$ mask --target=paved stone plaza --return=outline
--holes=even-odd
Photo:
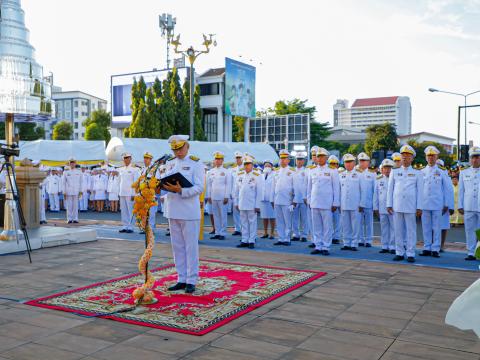
[[[229,359],[325,359],[329,360],[352,359],[399,359],[442,359],[469,360],[480,359],[480,340],[471,332],[463,332],[444,324],[444,316],[452,301],[469,285],[478,278],[478,272],[380,263],[347,259],[316,257],[306,255],[248,251],[201,246],[201,258],[325,271],[328,275],[288,294],[204,336],[199,337],[121,323],[103,319],[82,317],[72,314],[29,306],[7,299],[0,299],[0,359],[86,359],[136,359]],[[0,297],[24,300],[40,297],[135,272],[137,260],[143,250],[140,241],[99,240],[95,242],[38,250],[33,253],[33,265],[29,264],[26,255],[0,256]],[[170,246],[160,243],[155,249],[152,267],[172,263]]]

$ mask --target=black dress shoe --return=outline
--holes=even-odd
[[[139,234],[145,234],[145,231],[140,231]]]
[[[476,257],[471,255],[469,255],[464,259],[467,261],[472,261],[476,260]]]
[[[432,254],[433,253],[429,250],[423,250],[422,253],[419,254],[419,256],[431,256]]]
[[[309,253],[313,255],[322,254],[323,252],[322,250],[314,249],[314,250]]]
[[[190,294],[194,293],[195,289],[195,285],[191,284],[186,284],[185,292],[186,294]]]
[[[325,256],[329,256],[330,254],[328,250],[323,250],[322,254]]]
[[[436,258],[440,258],[439,252],[433,251],[432,252],[432,257]]]
[[[249,244],[247,243],[242,242],[235,247],[240,248],[244,248],[249,246]]]
[[[124,233],[128,230],[124,229],[121,229],[120,231],[119,229],[119,233]]]
[[[134,231],[130,229],[129,229],[124,232],[126,233],[133,233]]]
[[[215,234],[215,230],[213,230],[207,234],[211,235]]]
[[[390,250],[390,254],[394,254],[397,252],[394,250]]]
[[[407,261],[410,263],[414,263],[415,262],[415,258],[413,257],[407,257]]]
[[[311,248],[315,248],[315,244],[311,243],[313,244],[309,244],[308,247]]]
[[[307,242],[307,238],[303,237],[303,239],[302,237],[300,241],[303,242]]]
[[[357,251],[359,250],[355,247],[351,247],[350,250],[353,251]]]
[[[393,261],[402,261],[404,260],[404,256],[396,255],[393,259]]]
[[[291,243],[289,242],[283,242],[282,245],[287,246],[291,246]]]
[[[218,239],[219,237],[219,235],[213,235],[215,236],[211,236],[210,239]]]
[[[272,240],[276,238],[272,235],[270,235],[269,238],[271,240]]]
[[[332,242],[332,244],[339,244],[340,242],[341,241],[337,239],[333,239]]]
[[[293,241],[300,241],[300,238],[298,237],[294,237],[290,240]]]
[[[369,248],[373,246],[369,243],[368,243],[364,245],[366,246],[365,247]]]
[[[284,242],[278,241],[273,244],[275,246],[281,246],[285,244]]]
[[[254,249],[255,248],[255,244],[254,243],[250,243],[249,245],[248,243],[248,248],[250,249]]]
[[[239,231],[235,231],[231,234],[234,236],[240,236],[241,234],[241,232]]]
[[[164,235],[169,236],[170,236],[170,232],[168,232]]]
[[[225,236],[219,235],[217,239],[220,240],[225,240]]]
[[[358,246],[362,247],[366,245],[364,243],[360,243],[359,242]]]
[[[270,235],[266,234],[260,237],[261,239],[265,239],[269,237],[269,236]]]
[[[343,250],[351,250],[351,247],[349,246],[344,246],[340,249]]]
[[[187,285],[186,283],[180,283],[180,282],[168,288],[168,291],[176,291],[185,289]]]
[[[66,223],[70,224],[74,222],[73,221],[69,221]]]
[[[390,251],[386,249],[383,249],[378,252],[382,254],[389,253],[390,253]]]

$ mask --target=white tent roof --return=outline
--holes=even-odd
[[[26,158],[36,161],[42,161],[43,163],[50,162],[66,163],[70,157],[74,157],[79,162],[87,163],[90,162],[97,162],[102,160],[106,160],[105,149],[105,141],[64,140],[37,140],[35,141],[19,141],[20,153],[19,160]]]
[[[198,157],[205,162],[212,161],[214,151],[222,151],[225,155],[225,162],[235,162],[234,154],[237,150],[243,153],[247,152],[254,157],[257,162],[261,162],[268,159],[274,162],[278,162],[278,156],[275,151],[270,145],[262,143],[224,142],[210,142],[190,141],[190,153]],[[122,153],[127,152],[131,153],[134,162],[138,163],[143,162],[143,153],[147,151],[153,154],[155,160],[165,154],[171,154],[171,150],[167,140],[163,139],[133,138],[123,138],[113,137],[110,141],[107,147],[106,152],[108,160],[114,162],[120,162]]]

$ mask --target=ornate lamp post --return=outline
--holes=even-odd
[[[191,46],[185,50],[180,50],[177,48],[181,45],[180,40],[180,33],[175,39],[170,42],[174,47],[174,52],[178,54],[182,54],[188,57],[190,65],[189,73],[190,87],[190,139],[193,140],[194,138],[194,65],[195,61],[201,54],[205,54],[210,52],[210,46],[215,46],[218,44],[214,38],[214,34],[209,34],[208,38],[204,33],[203,36],[204,41],[202,44],[205,48],[205,50],[196,50]]]

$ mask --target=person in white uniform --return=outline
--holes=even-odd
[[[39,185],[39,197],[40,203],[39,201],[40,211],[40,224],[47,224],[46,217],[45,199],[46,197],[46,187],[48,181],[46,177]],[[2,181],[1,178],[1,174],[0,176],[0,185]],[[5,181],[5,179],[2,180]]]
[[[70,169],[65,171],[62,178],[62,187],[66,206],[67,222],[70,223],[78,223],[78,201],[79,197],[82,193],[82,183],[83,177],[82,173],[76,166],[76,161],[73,157],[69,159]]]
[[[242,241],[237,247],[242,248],[247,247],[251,249],[255,248],[255,244],[257,233],[257,215],[260,211],[260,206],[264,189],[264,179],[262,175],[257,169],[253,169],[253,158],[248,155],[244,157],[244,171],[239,171],[234,188],[234,206],[239,210],[242,227]]]
[[[224,240],[227,233],[227,212],[228,202],[232,192],[232,177],[230,171],[223,166],[224,158],[224,154],[218,151],[213,154],[214,160],[214,167],[207,172],[206,201],[211,207],[213,214],[215,226],[215,234],[209,238],[213,239]]]
[[[449,204],[449,195],[451,184],[449,177],[443,170],[438,167],[437,162],[440,151],[434,146],[427,146],[424,151],[427,159],[427,166],[421,170],[423,177],[423,183],[422,224],[424,248],[420,256],[431,256],[436,258],[440,257],[441,241],[441,224],[443,215],[448,214]]]
[[[339,206],[333,213],[333,233],[332,244],[339,244],[342,237],[341,224],[341,218],[340,214],[341,210]],[[339,159],[334,155],[330,155],[327,161],[328,164],[331,169],[335,169],[339,170]]]
[[[377,178],[375,184],[373,200],[373,210],[380,219],[381,241],[381,248],[380,253],[391,254],[395,254],[394,226],[393,225],[393,215],[388,213],[386,204],[387,200],[388,181],[393,167],[395,166],[393,160],[389,159],[384,159],[381,164],[380,168],[381,174]]]
[[[137,180],[140,175],[140,172],[138,168],[132,165],[132,157],[130,153],[124,153],[122,156],[124,165],[118,169],[119,175],[119,194],[121,215],[122,227],[118,232],[125,233],[133,233],[133,206],[135,191],[132,187],[132,184]]]
[[[292,214],[294,206],[293,202],[294,196],[294,190],[293,181],[294,169],[289,167],[289,152],[285,148],[279,151],[280,165],[275,171],[273,175],[273,180],[271,198],[275,213],[278,237],[278,241],[273,244],[278,245],[290,246],[291,227],[292,219]]]
[[[400,150],[402,158],[402,167],[393,170],[389,178],[387,197],[387,211],[394,216],[396,255],[393,259],[395,261],[403,261],[407,255],[407,261],[412,263],[415,262],[415,252],[417,240],[417,233],[416,216],[422,216],[423,200],[423,176],[420,171],[413,169],[411,165],[416,154],[415,150],[409,145],[403,145]]]
[[[46,188],[48,195],[49,199],[50,211],[53,212],[60,212],[59,196],[61,191],[61,178],[57,175],[57,171],[55,169],[51,169],[49,177],[48,175],[47,180]]]
[[[104,169],[98,168],[95,176],[93,176],[93,196],[95,203],[95,210],[98,212],[103,212],[105,205],[105,201],[107,197],[108,178],[105,173]]]
[[[400,168],[401,166],[402,158],[400,153],[398,152],[394,152],[391,156],[391,158],[394,163],[394,168]]]
[[[441,224],[441,243],[440,252],[442,252],[446,241],[448,229],[450,229],[450,217],[454,214],[455,210],[455,203],[454,188],[452,180],[447,170],[444,165],[444,161],[441,159],[437,159],[436,163],[440,170],[444,172],[448,180],[447,189],[447,195],[448,211],[442,215]]]
[[[235,153],[235,158],[236,164],[231,168],[232,184],[236,183],[236,178],[239,172],[244,170],[243,167],[243,154],[237,150]],[[234,225],[234,231],[231,235],[237,236],[241,235],[241,227],[240,214],[238,210],[233,205],[232,210]],[[233,185],[232,188],[231,200],[233,203],[233,196],[234,198],[233,189]]]
[[[272,188],[273,176],[273,162],[268,159],[263,162],[263,171],[262,175],[264,179],[264,183],[263,190],[261,198],[260,211],[260,217],[263,219],[264,235],[259,238],[265,239],[267,238],[274,239],[275,223],[275,215],[273,207],[270,201],[270,189]],[[270,223],[270,236],[268,233],[268,229]]]
[[[341,216],[343,235],[343,246],[340,250],[346,250],[357,251],[357,248],[360,237],[360,218],[359,213],[361,209],[360,207],[361,197],[361,190],[360,179],[362,174],[360,169],[355,166],[355,157],[351,154],[344,154],[343,159],[345,170],[341,171],[339,175],[340,189],[340,200]]]
[[[317,152],[319,148],[320,147],[315,145],[313,146],[312,146],[310,151],[311,155],[311,164],[306,167],[307,177],[308,178],[310,173],[317,165],[317,161],[316,152]],[[308,198],[306,199],[306,203],[308,210],[308,226],[311,231],[312,231],[313,227],[312,222],[313,215],[313,211],[311,207],[310,206]],[[310,248],[315,248],[315,244],[313,241],[313,236],[311,237],[312,243],[307,246]]]
[[[155,176],[160,181],[160,173],[158,168],[149,168],[152,164],[153,156],[150,152],[146,151],[143,155],[144,166],[141,170],[141,175],[145,175],[149,178]],[[149,224],[152,229],[156,229],[156,214],[158,210],[158,205],[153,205],[149,210]],[[139,234],[145,234],[142,230]],[[147,175],[147,173],[147,169],[149,171]]]
[[[189,148],[188,135],[172,135],[168,141],[175,157],[166,163],[166,176],[180,172],[193,186],[188,188],[182,188],[179,183],[173,184],[162,184],[163,188],[168,191],[166,205],[175,264],[178,275],[177,284],[170,287],[168,291],[176,291],[185,289],[185,293],[190,294],[194,292],[199,277],[199,247],[198,243],[199,237],[201,212],[200,201],[200,196],[204,190],[205,184],[205,173],[204,166],[197,157],[188,154]]]
[[[79,201],[79,210],[80,212],[84,212],[88,210],[88,204],[90,196],[91,178],[90,174],[87,171],[87,170],[86,166],[82,165],[81,169],[83,178],[82,179],[82,196],[80,200]]]
[[[361,192],[361,202],[360,206],[364,209],[359,213],[360,219],[360,235],[359,246],[371,247],[373,238],[373,197],[376,175],[369,170],[370,158],[366,153],[363,152],[358,155],[359,166],[361,170],[362,174],[360,178]]]
[[[480,147],[474,146],[469,149],[470,167],[460,172],[458,194],[458,210],[460,214],[464,215],[464,219],[466,239],[467,256],[464,260],[471,261],[475,261],[476,259],[474,255],[477,241],[475,231],[480,228],[480,151]]]
[[[308,173],[305,167],[305,162],[306,154],[302,152],[298,152],[296,156],[296,163],[295,172],[293,176],[294,190],[294,202],[295,206],[292,217],[292,241],[297,241],[306,242],[309,233],[308,208],[305,201],[307,188],[307,175]]]
[[[110,208],[111,211],[116,213],[118,210],[119,197],[120,181],[119,174],[117,170],[113,170],[110,174],[107,187],[108,199],[111,205]]]
[[[315,247],[311,254],[319,254],[328,256],[333,236],[333,212],[340,206],[340,184],[337,170],[331,168],[327,165],[327,161],[329,154],[327,150],[321,147],[317,149],[316,155],[318,164],[315,168],[311,169],[308,178],[305,202],[309,204],[312,211],[312,234]]]

